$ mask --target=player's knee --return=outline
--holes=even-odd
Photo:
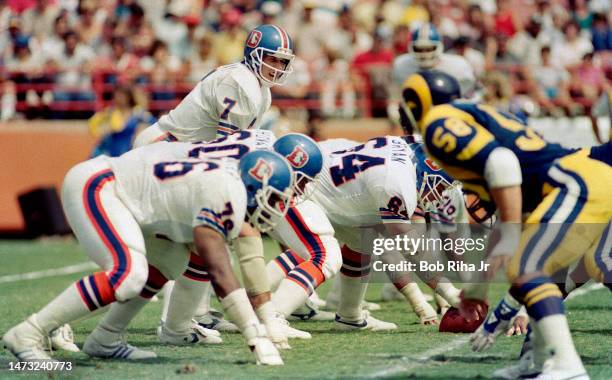
[[[131,268],[120,285],[115,288],[115,298],[119,301],[126,301],[139,295],[146,284],[149,274],[148,265],[144,255],[133,255],[131,259]]]
[[[326,248],[326,259],[323,264],[322,269],[325,279],[329,279],[335,276],[339,272],[342,267],[342,255],[341,250],[337,241],[332,238],[334,242],[326,242],[325,246]]]

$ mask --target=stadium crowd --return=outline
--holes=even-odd
[[[531,107],[534,114],[558,116],[584,114],[605,90],[610,88],[612,73],[612,11],[608,0],[301,0],[0,0],[0,69],[1,119],[6,120],[20,116],[56,118],[88,117],[111,103],[114,88],[119,85],[137,90],[134,95],[139,105],[159,114],[173,107],[207,73],[218,66],[242,59],[246,31],[262,23],[275,23],[285,28],[295,41],[297,58],[287,86],[274,88],[273,93],[280,108],[307,108],[310,114],[323,117],[386,116],[387,103],[398,95],[391,77],[391,65],[395,57],[408,51],[412,30],[421,23],[432,22],[443,37],[446,52],[462,55],[472,66],[482,86],[481,91],[486,102],[505,107],[519,104]]]

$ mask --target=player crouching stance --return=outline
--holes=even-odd
[[[501,239],[490,254],[489,260],[493,273],[511,259],[506,273],[512,284],[510,292],[514,299],[525,306],[531,319],[534,339],[534,371],[526,375],[539,379],[587,379],[588,375],[574,347],[564,310],[562,293],[550,277],[586,255],[588,257],[598,257],[590,253],[596,251],[601,236],[612,215],[612,206],[608,192],[612,185],[611,144],[575,151],[545,141],[531,129],[512,116],[483,104],[452,102],[459,94],[459,84],[446,74],[431,71],[414,74],[406,80],[403,93],[406,116],[412,126],[418,128],[424,138],[428,154],[433,158],[454,178],[463,182],[466,189],[478,195],[481,201],[491,204],[499,210]],[[460,307],[464,316],[482,317],[481,304],[482,295],[466,289]],[[530,214],[521,232],[522,212]]]
[[[146,304],[147,278],[154,277],[148,261],[146,241],[156,237],[183,244],[193,243],[228,316],[236,323],[254,354],[258,364],[282,365],[283,361],[254,312],[244,291],[233,273],[225,243],[238,235],[246,215],[254,226],[266,225],[274,215],[283,215],[279,205],[290,200],[292,183],[291,168],[281,156],[273,152],[253,152],[244,156],[238,165],[228,161],[192,159],[163,162],[139,149],[118,158],[99,157],[77,165],[66,176],[62,192],[64,209],[75,234],[87,253],[103,270],[76,282],[39,311],[8,331],[3,338],[3,344],[21,361],[52,361],[51,357],[40,348],[42,339],[54,329],[64,324],[87,316],[97,309],[113,303],[111,310],[131,302]],[[82,349],[91,356],[126,359],[141,359],[156,358],[155,353],[142,350],[127,344],[121,339],[121,330],[90,335]],[[184,271],[189,258],[188,250],[156,251],[164,257],[150,258],[162,263],[181,262]],[[120,315],[116,321],[103,321],[110,325],[131,320],[141,307],[135,307]]]

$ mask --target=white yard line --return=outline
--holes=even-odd
[[[386,377],[401,374],[409,375],[405,372],[427,365],[431,363],[431,359],[437,356],[457,349],[468,343],[470,335],[462,335],[462,336],[447,343],[442,346],[436,347],[426,351],[417,356],[404,357],[404,362],[387,368],[380,369],[366,376],[368,379]],[[590,292],[604,288],[605,286],[599,283],[590,283],[570,293],[566,300],[568,300],[582,296]]]
[[[37,279],[58,276],[88,271],[99,267],[94,262],[85,262],[77,264],[71,265],[64,267],[32,272],[1,276],[0,279],[0,283],[7,283]]]

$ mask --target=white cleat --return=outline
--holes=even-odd
[[[535,380],[589,380],[590,378],[582,365],[575,368],[565,368],[555,365],[555,361],[553,359],[549,359],[544,363],[542,371],[539,375],[533,378]]]
[[[311,302],[307,300],[304,305],[297,309],[290,315],[289,319],[307,321],[307,320],[316,321],[333,321],[335,317],[334,313],[321,310]]]
[[[26,321],[22,322],[9,330],[2,339],[3,346],[11,352],[19,361],[28,362],[56,362],[48,353],[43,350],[43,341],[46,337],[31,316]]]
[[[49,336],[51,343],[51,347],[55,350],[61,350],[73,352],[81,352],[74,342],[74,337],[72,329],[69,324],[66,324],[50,332]]]
[[[224,332],[229,332],[236,333],[240,332],[238,327],[224,318],[222,313],[214,310],[211,310],[205,314],[194,318],[197,323],[202,327],[207,329],[219,331]]]
[[[377,319],[370,315],[368,311],[363,311],[362,318],[358,320],[347,320],[342,318],[336,314],[335,321],[335,329],[344,331],[357,330],[386,331],[388,331],[397,329],[397,325],[393,323],[386,322]]]
[[[219,344],[223,342],[219,332],[215,330],[207,329],[201,326],[194,320],[190,330],[179,332],[175,332],[167,328],[163,322],[157,329],[157,335],[161,343],[164,344],[179,346],[201,344]]]
[[[81,350],[91,357],[110,359],[137,360],[144,360],[157,358],[155,352],[143,350],[128,344],[122,335],[118,333],[112,332],[100,327],[96,327],[92,333],[87,338]]]
[[[513,380],[519,379],[525,377],[532,377],[536,375],[540,372],[540,369],[536,368],[534,362],[534,353],[533,348],[523,353],[518,362],[519,363],[503,368],[497,370],[492,373],[492,378],[496,379]]]
[[[267,336],[265,326],[258,324],[249,326],[243,331],[243,335],[247,338],[247,344],[255,356],[257,366],[258,365],[283,365],[284,363],[277,348]]]
[[[316,291],[310,295],[309,300],[318,308],[325,308],[326,306],[326,301],[320,298],[316,292]]]

